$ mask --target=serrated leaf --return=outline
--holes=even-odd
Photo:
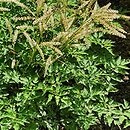
[[[109,126],[111,126],[111,125],[113,121],[113,117],[109,115],[108,117],[107,115],[107,121]]]
[[[128,119],[124,116],[119,116],[119,121],[121,125],[125,119]]]
[[[59,96],[55,96],[56,104],[59,105],[60,97]]]
[[[126,125],[125,123],[124,128],[126,128],[130,126],[130,120],[126,120]]]
[[[50,94],[48,95],[48,99],[46,103],[47,104],[51,101],[54,95]]]
[[[1,130],[8,130],[8,126],[5,126],[1,125],[0,129],[1,127]]]
[[[13,126],[14,130],[19,130],[20,128],[19,124],[16,124]]]
[[[130,110],[126,110],[124,113],[124,115],[128,117],[130,120]]]

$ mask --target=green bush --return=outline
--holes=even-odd
[[[118,90],[114,87],[118,82],[122,82],[119,75],[127,74],[127,66],[130,62],[114,55],[112,52],[113,42],[104,38],[104,34],[106,33],[118,36],[124,38],[126,33],[122,28],[122,27],[114,20],[125,16],[120,15],[116,10],[109,9],[110,5],[109,4],[100,8],[96,0],[90,0],[86,1],[82,0],[67,0],[37,0],[36,2],[32,0],[24,1],[20,2],[16,0],[0,0],[0,18],[1,16],[0,25],[0,76],[0,124],[1,130],[42,130],[46,129],[51,130],[76,130],[80,129],[87,130],[92,126],[97,125],[102,129],[104,124],[110,127],[114,124],[120,128],[122,123],[124,128],[130,126],[130,116],[129,103],[124,100],[124,103],[118,103],[108,97],[109,92],[115,92]]]

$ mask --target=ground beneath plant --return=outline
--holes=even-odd
[[[118,56],[122,56],[121,57],[126,59],[130,59],[130,19],[125,21],[123,20],[119,21],[125,30],[128,32],[127,37],[126,39],[121,38],[114,36],[107,36],[107,38],[112,39],[110,40],[115,41],[115,45],[113,49],[114,53]],[[124,100],[124,99],[128,101],[130,104],[130,70],[128,70],[129,75],[121,75],[121,77],[123,80],[123,82],[118,84],[117,86],[116,86],[118,90],[117,92],[109,93],[109,97],[118,102],[122,103]],[[99,3],[101,6],[106,4],[110,2],[112,3],[112,8],[119,10],[124,11],[125,15],[130,16],[130,0],[99,0]],[[120,130],[119,127],[115,126],[112,128],[111,128],[107,126],[93,126],[90,130]],[[129,127],[125,129],[122,128],[121,130],[130,130],[130,127]],[[130,69],[130,64],[128,66]]]

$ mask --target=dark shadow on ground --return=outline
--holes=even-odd
[[[118,56],[120,56],[125,59],[130,59],[130,20],[125,20],[127,21],[122,20],[118,21],[120,22],[124,29],[125,30],[128,32],[127,37],[126,39],[121,38],[114,36],[107,35],[106,37],[109,39],[110,39],[115,42],[114,48],[113,49],[114,53]],[[129,75],[121,75],[122,78],[124,82],[118,84],[116,87],[118,90],[117,92],[113,92],[108,95],[109,97],[118,102],[123,103],[125,98],[130,104],[130,70],[128,70]],[[121,13],[123,9],[126,15],[130,16],[130,0],[98,0],[99,5],[102,6],[108,4],[110,2],[112,3],[111,7],[120,11]],[[101,126],[94,126],[88,130],[120,130],[118,126],[109,127],[102,122]],[[122,128],[121,130],[130,130],[130,127],[129,127],[125,129]],[[130,67],[130,64],[127,66]]]

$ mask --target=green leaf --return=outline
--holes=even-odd
[[[119,116],[119,121],[121,125],[125,119],[128,119],[124,116]]]
[[[2,130],[8,130],[8,126],[3,126],[2,124],[1,129]]]
[[[124,128],[126,128],[130,126],[130,120],[126,120],[126,124],[125,124]]]
[[[57,106],[58,104],[59,106],[60,97],[59,96],[55,96]]]
[[[90,126],[89,123],[86,122],[84,126],[84,129],[87,130],[91,127]]]
[[[130,110],[126,110],[124,113],[124,115],[128,117],[130,120]]]
[[[54,95],[50,94],[48,95],[48,99],[46,103],[47,104],[51,101]]]
[[[113,117],[110,115],[108,116],[107,117],[107,121],[109,126],[111,126],[111,125],[113,121]]]
[[[19,124],[16,124],[13,126],[14,130],[19,130],[20,128]]]

